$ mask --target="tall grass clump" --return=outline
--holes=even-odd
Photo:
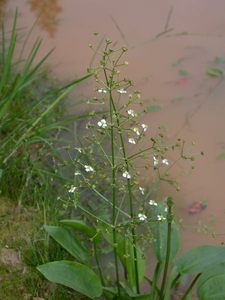
[[[173,211],[174,200],[169,196],[161,201],[156,201],[140,181],[140,174],[135,161],[141,162],[146,174],[155,173],[160,180],[167,182],[178,188],[175,180],[170,177],[169,171],[178,160],[194,160],[193,156],[186,153],[185,142],[179,138],[173,145],[169,144],[161,127],[154,135],[145,123],[139,121],[144,116],[140,108],[141,96],[138,91],[132,91],[132,81],[121,76],[121,69],[129,63],[123,58],[127,48],[113,49],[111,40],[106,40],[106,47],[101,51],[90,46],[100,57],[100,61],[96,68],[89,71],[95,74],[96,84],[94,98],[88,102],[97,103],[101,108],[101,113],[90,118],[85,127],[82,141],[75,149],[74,156],[70,153],[74,171],[74,175],[67,187],[67,196],[62,199],[67,207],[70,218],[60,220],[58,226],[45,226],[46,232],[70,254],[72,260],[53,261],[39,266],[38,270],[50,281],[66,286],[82,294],[91,299],[120,299],[165,300],[170,298],[183,279],[189,278],[185,289],[180,292],[179,299],[190,299],[195,291],[200,299],[213,299],[218,300],[225,295],[225,248],[221,246],[203,246],[189,250],[177,259],[177,254],[179,247],[179,230],[175,222]],[[150,266],[155,265],[151,270]]]
[[[48,52],[45,56],[38,60],[39,52],[42,42],[40,39],[34,41],[28,52],[27,48],[29,32],[23,43],[20,38],[17,28],[17,19],[18,13],[16,12],[10,33],[6,33],[3,25],[1,34],[0,63],[0,136],[1,140],[0,149],[0,190],[1,194],[17,201],[20,206],[23,203],[33,203],[38,200],[47,201],[46,199],[55,199],[57,195],[55,191],[58,184],[62,180],[62,176],[57,165],[61,158],[56,146],[59,135],[64,128],[62,124],[63,110],[62,101],[75,87],[79,82],[90,76],[90,74],[57,89],[46,76],[43,67],[52,50]],[[28,54],[25,55],[25,49]]]

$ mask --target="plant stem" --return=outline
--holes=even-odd
[[[154,273],[152,282],[151,287],[150,300],[154,300],[155,298],[155,293],[157,289],[157,283],[161,270],[161,262],[157,262]]]
[[[171,197],[168,197],[167,200],[167,205],[168,209],[167,220],[168,227],[167,232],[167,241],[166,256],[164,269],[162,282],[160,292],[160,300],[163,300],[164,298],[164,291],[166,284],[168,270],[170,257],[171,246],[171,242],[172,226],[173,216],[172,211],[173,201]]]
[[[102,272],[100,263],[97,251],[96,242],[94,238],[93,242],[94,252],[95,258],[99,273],[101,281],[103,286],[106,284],[104,284],[104,280],[103,273]]]
[[[181,300],[185,300],[193,288],[193,287],[201,274],[200,272],[193,280],[183,296],[182,296]]]
[[[123,156],[123,158],[125,162],[125,169],[129,174],[129,165],[128,160],[126,155],[125,146],[121,129],[120,125],[120,121],[118,112],[115,105],[112,94],[113,86],[113,80],[115,72],[116,67],[119,60],[123,53],[121,53],[115,62],[111,71],[110,80],[108,77],[106,70],[106,68],[104,68],[104,73],[107,85],[109,89],[110,110],[111,128],[111,134],[112,156],[112,164],[113,164],[115,152],[114,154],[114,148],[113,121],[113,114],[115,114],[117,127],[118,127],[118,132],[120,140]],[[135,280],[136,284],[136,291],[139,295],[140,292],[139,283],[138,264],[136,244],[136,237],[134,225],[132,224],[131,232],[132,236],[132,243],[134,259]],[[130,179],[127,180],[127,185],[129,201],[129,207],[131,220],[133,221],[134,216],[133,207],[133,202],[132,187]],[[114,171],[115,173],[115,166],[114,164],[112,168],[113,172],[112,175],[115,176]],[[113,183],[113,192],[115,188],[114,182]],[[113,204],[115,200],[113,194]],[[113,220],[115,221],[114,219],[115,215],[113,215]],[[105,52],[106,54],[106,50],[105,48]],[[105,56],[104,59],[105,61]],[[115,211],[116,213],[116,208]]]
[[[114,247],[113,245],[114,253],[115,264],[116,272],[116,276],[118,292],[118,296],[120,296],[119,274],[118,260],[117,251],[117,246],[116,225],[116,171],[115,158],[114,139],[114,130],[113,125],[111,127],[111,144],[112,164],[112,202],[113,206],[112,213],[113,235],[113,241]],[[111,123],[112,125],[113,123],[113,113],[112,104],[110,100],[110,114]],[[111,97],[111,91],[110,93],[110,99]]]
[[[132,225],[131,231],[132,235],[132,242],[133,246],[134,262],[135,275],[136,285],[136,289],[137,293],[140,293],[139,283],[138,264],[137,254],[136,243],[136,235],[134,226]],[[118,114],[114,103],[113,98],[111,98],[111,101],[113,105],[114,113],[115,111],[117,125],[119,129],[119,134],[123,156],[125,163],[125,168],[128,173],[129,173],[129,166],[128,159],[126,155],[125,146],[122,133],[120,129],[120,122]],[[128,179],[127,182],[128,194],[129,200],[129,204],[130,216],[133,221],[134,216],[133,207],[133,202],[132,187],[130,179]]]
[[[116,224],[116,173],[115,155],[114,142],[114,138],[115,140],[113,122],[114,122],[113,118],[114,114],[112,102],[112,84],[113,78],[111,75],[111,79],[109,82],[105,67],[104,67],[104,73],[106,81],[107,86],[109,90],[109,97],[110,115],[110,119],[111,125],[110,129],[111,145],[111,156],[112,184],[112,215],[113,235],[113,248],[115,265],[116,281],[118,293],[118,297],[120,297],[120,281],[119,268],[117,250],[117,245]],[[106,61],[106,56],[107,44],[106,46],[105,53],[102,60]]]

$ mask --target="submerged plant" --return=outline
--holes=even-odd
[[[178,229],[175,223],[173,213],[173,201],[171,197],[167,197],[165,201],[159,202],[152,198],[152,194],[140,185],[140,175],[135,165],[137,159],[145,162],[143,166],[149,176],[154,172],[160,180],[165,181],[179,188],[176,182],[169,175],[169,170],[179,160],[193,160],[192,156],[186,154],[184,148],[185,142],[179,138],[173,145],[168,144],[164,131],[160,127],[158,132],[154,134],[150,130],[148,125],[137,120],[143,116],[139,104],[141,97],[138,91],[130,92],[132,82],[125,78],[121,79],[120,68],[127,65],[127,61],[123,61],[123,56],[127,49],[123,48],[115,50],[111,48],[112,42],[106,39],[106,45],[103,51],[99,53],[101,57],[99,66],[89,71],[95,74],[96,84],[96,96],[89,102],[96,103],[102,107],[102,111],[92,117],[86,125],[87,132],[80,146],[75,149],[75,156],[70,158],[74,166],[74,178],[68,186],[68,196],[70,200],[65,202],[73,218],[61,220],[59,226],[44,226],[50,236],[71,254],[75,260],[55,261],[39,266],[38,270],[49,280],[69,287],[92,299],[100,297],[104,299],[137,299],[164,300],[169,299],[172,292],[185,276],[190,275],[191,279],[189,287],[180,295],[180,299],[189,299],[195,284],[200,299],[218,299],[222,299],[215,291],[214,281],[221,285],[220,294],[225,292],[225,272],[223,268],[225,261],[225,248],[221,246],[205,246],[193,249],[176,258],[179,247],[179,238]],[[150,270],[146,268],[151,260],[155,261],[155,268],[152,276],[148,276]],[[178,149],[178,157],[169,156]],[[143,139],[148,141],[147,147],[143,148]],[[148,248],[152,247],[152,254]]]

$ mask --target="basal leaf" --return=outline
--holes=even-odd
[[[82,264],[76,262],[66,261],[57,261],[53,262],[38,266],[38,270],[50,281],[54,283],[61,284],[74,290],[92,299],[101,296],[103,289],[100,280],[96,274],[88,267]]]
[[[223,272],[224,273],[216,274],[209,278],[197,288],[197,294],[199,299],[202,300],[224,300],[225,298],[225,268]]]
[[[89,261],[89,256],[87,251],[75,237],[71,235],[70,231],[64,228],[57,226],[47,226],[46,224],[45,229],[52,238],[56,241],[72,255],[80,261],[86,263]]]
[[[225,262],[225,247],[221,246],[218,246],[209,245],[205,246],[201,246],[190,250],[184,253],[181,257],[177,259],[175,263],[175,267],[177,268],[178,273],[182,274],[186,273],[191,274],[195,274],[204,272],[207,268],[212,267],[220,263]]]
[[[93,228],[87,225],[84,221],[80,220],[72,219],[73,220],[67,219],[63,220],[61,220],[60,223],[67,226],[75,229],[82,232],[82,233],[86,234],[89,238],[93,238],[96,234],[96,230]]]

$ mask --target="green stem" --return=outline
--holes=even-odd
[[[96,262],[98,269],[101,281],[103,286],[105,286],[104,279],[104,278],[101,267],[100,262],[98,255],[96,244],[96,242],[97,241],[93,240],[94,253]]]
[[[112,78],[109,82],[106,71],[104,68],[104,73],[106,81],[107,86],[109,90],[110,96],[109,95],[110,114],[110,118],[111,126],[110,130],[111,144],[111,157],[112,163],[111,161],[112,179],[112,215],[113,235],[113,248],[115,265],[116,281],[118,293],[118,297],[120,297],[120,284],[119,267],[117,251],[117,245],[116,224],[116,194],[116,172],[115,155],[114,142],[115,136],[114,138],[113,114],[114,116],[112,101],[111,102],[112,96],[112,90],[111,92],[112,84]],[[106,60],[105,54],[103,59]],[[105,53],[106,53],[107,46],[106,45]]]
[[[117,249],[117,245],[116,226],[116,171],[115,158],[114,139],[114,130],[113,125],[111,127],[111,144],[112,164],[112,202],[113,206],[112,213],[113,235],[113,244],[114,256],[116,272],[116,277],[118,292],[118,296],[120,296],[119,271],[118,262]],[[110,102],[110,115],[111,123],[112,125],[113,123],[113,113],[111,101]]]
[[[172,224],[173,218],[172,211],[173,201],[171,197],[168,197],[167,200],[168,211],[167,218],[168,229],[167,230],[167,241],[166,256],[164,269],[162,282],[160,292],[160,300],[163,300],[164,298],[164,291],[166,284],[168,270],[170,257],[171,247],[171,242],[172,228]]]
[[[159,262],[157,262],[155,269],[153,278],[151,286],[150,300],[154,300],[155,298],[155,294],[157,290],[157,281],[158,281],[161,270],[161,263]]]
[[[191,291],[192,291],[193,287],[201,274],[200,272],[193,280],[190,285],[181,299],[181,300],[185,300]]]
[[[119,136],[124,159],[125,163],[125,168],[128,173],[129,173],[129,167],[128,160],[126,155],[125,146],[122,133],[120,128],[120,121],[119,117],[113,98],[112,94],[113,84],[113,78],[115,73],[115,69],[119,60],[122,55],[122,53],[121,53],[115,62],[112,69],[110,79],[108,79],[108,74],[107,76],[106,68],[104,68],[104,74],[109,91],[110,108],[111,130],[111,135],[112,157],[112,162],[113,166],[112,168],[113,172],[112,174],[114,179],[115,173],[115,164],[113,164],[115,152],[114,154],[114,144],[113,123],[113,114],[115,114],[117,127],[118,127],[118,132]],[[135,277],[136,285],[136,291],[139,295],[140,291],[139,285],[138,264],[137,254],[136,241],[136,237],[134,225],[132,224],[131,232],[132,236],[132,241],[134,260]],[[128,178],[127,183],[129,202],[129,207],[131,220],[133,221],[134,216],[133,207],[133,202],[132,187],[130,179],[129,180]],[[114,197],[115,185],[113,181],[113,206],[115,201]],[[115,221],[115,216],[114,212],[116,212],[117,211],[113,209],[113,221]],[[114,234],[116,238],[115,226],[114,228],[113,235],[113,240],[114,238]],[[106,54],[106,49],[105,52]],[[115,261],[116,263],[116,258]],[[117,270],[117,265],[116,268]],[[119,286],[118,289],[119,291]]]
[[[134,260],[135,277],[136,285],[136,290],[138,294],[140,293],[139,282],[138,264],[136,242],[136,235],[134,226],[132,225],[131,231],[132,237],[133,250]],[[120,122],[118,114],[111,94],[111,100],[113,107],[114,112],[116,116],[116,119],[117,125],[119,129],[119,134],[123,156],[125,163],[125,168],[128,173],[129,173],[129,166],[128,159],[126,155],[125,146],[122,133],[120,129]],[[128,194],[129,200],[129,204],[130,216],[133,221],[134,216],[133,207],[133,202],[132,187],[130,179],[128,179],[127,182]]]

